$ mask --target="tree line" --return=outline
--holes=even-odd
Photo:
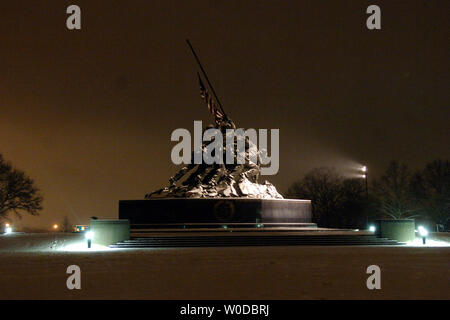
[[[310,199],[312,204],[313,221],[322,227],[353,228],[366,228],[368,222],[378,219],[405,219],[412,218],[425,222],[436,230],[448,230],[450,213],[450,168],[448,160],[437,159],[426,164],[424,168],[414,171],[398,161],[391,161],[381,176],[370,181],[367,191],[364,178],[346,178],[341,175],[333,168],[317,168],[310,171],[301,179],[290,186],[286,194],[287,198]]]

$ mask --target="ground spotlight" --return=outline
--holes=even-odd
[[[423,242],[423,244],[426,244],[426,237],[428,236],[428,232],[423,226],[419,226],[418,228],[419,234],[422,238]]]
[[[12,233],[12,228],[8,226],[8,227],[5,228],[5,234],[9,234]]]
[[[370,225],[372,226],[369,226],[369,231],[371,232],[375,232],[376,231],[376,227],[374,225]]]
[[[92,239],[94,238],[94,233],[92,231],[88,231],[87,233],[86,231],[85,238],[86,236],[88,248],[91,248]]]

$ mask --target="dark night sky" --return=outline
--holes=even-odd
[[[184,41],[189,37],[206,67],[226,110],[241,128],[280,128],[280,172],[275,176],[267,177],[282,193],[297,178],[313,167],[334,165],[345,175],[357,164],[367,164],[372,175],[378,175],[391,159],[398,159],[417,169],[436,157],[449,158],[449,19],[450,1],[167,1],[77,1],[0,1],[0,153],[34,178],[45,194],[45,209],[39,218],[26,217],[22,224],[47,226],[67,215],[75,223],[87,223],[89,216],[116,218],[118,200],[141,198],[148,192],[165,185],[177,168],[170,162],[170,133],[177,128],[193,129],[193,120],[211,121],[199,94],[195,63]],[[380,5],[382,12],[382,31],[369,31],[366,27],[366,7],[371,4]],[[78,4],[82,11],[82,31],[66,30],[66,6]]]

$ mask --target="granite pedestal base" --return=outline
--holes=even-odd
[[[128,219],[132,225],[141,224],[151,225],[166,224],[188,224],[245,223],[311,223],[311,200],[275,199],[224,198],[163,198],[161,199],[137,200],[123,200],[119,201],[119,219]]]

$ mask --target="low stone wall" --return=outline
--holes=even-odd
[[[92,242],[95,244],[103,245],[107,246],[122,241],[130,239],[130,225],[129,220],[123,219],[118,220],[91,220],[90,225],[90,231],[93,232],[93,238]]]
[[[402,219],[400,220],[376,220],[376,232],[377,236],[381,237],[399,241],[404,242],[414,241],[415,237],[415,221],[412,219]]]

